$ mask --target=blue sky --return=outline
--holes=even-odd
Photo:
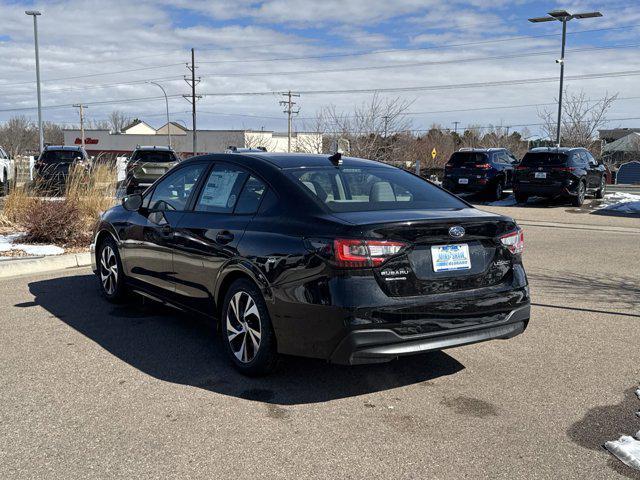
[[[526,19],[560,7],[572,12],[601,10],[603,18],[575,21],[569,23],[567,76],[606,75],[640,69],[640,3],[628,0],[589,1],[429,0],[335,0],[309,2],[288,0],[255,1],[239,0],[141,0],[137,2],[85,0],[22,2],[0,0],[0,18],[6,19],[0,39],[0,64],[4,66],[0,81],[0,122],[15,114],[35,117],[35,96],[32,23],[23,10],[37,8],[44,12],[39,21],[45,119],[68,123],[77,122],[77,112],[69,105],[88,102],[88,119],[103,120],[114,108],[158,126],[163,122],[164,101],[157,97],[161,91],[144,81],[160,81],[169,93],[172,116],[190,125],[189,105],[181,96],[188,88],[182,78],[191,46],[196,49],[200,77],[200,128],[262,128],[282,130],[286,125],[276,92],[290,90],[306,92],[299,99],[301,111],[296,127],[303,130],[318,110],[331,104],[345,113],[371,98],[373,89],[406,88],[401,92],[380,92],[386,98],[400,97],[410,103],[412,127],[418,130],[437,123],[449,128],[454,120],[464,125],[510,125],[537,133],[540,112],[557,97],[557,83],[508,84],[516,80],[556,77],[560,23],[530,24]],[[567,80],[568,88],[594,99],[617,92],[621,98],[610,111],[611,126],[639,125],[638,74],[605,78]],[[219,96],[236,92],[254,92],[262,95]],[[341,90],[368,90],[364,93],[337,93]],[[486,86],[492,82],[508,82],[500,86]],[[457,84],[486,84],[459,88]]]

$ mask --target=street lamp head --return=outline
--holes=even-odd
[[[601,17],[603,16],[601,12],[596,11],[594,12],[590,12],[574,14],[573,17],[576,18],[580,19],[589,18]]]
[[[533,23],[537,23],[546,22],[557,20],[558,21],[565,22],[575,18],[576,19],[594,18],[603,16],[601,12],[588,12],[575,14],[571,14],[565,10],[554,10],[550,12],[549,11],[548,16],[543,17],[539,17],[529,18],[528,21]]]
[[[27,10],[29,11],[25,11],[25,13],[26,15],[37,16],[41,15],[41,12],[36,10]]]
[[[565,10],[554,10],[548,13],[548,15],[552,17],[560,20],[563,18],[571,17],[571,15]]]

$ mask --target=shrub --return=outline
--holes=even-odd
[[[85,222],[77,205],[72,201],[63,200],[59,201],[53,201],[38,199],[33,203],[33,209],[29,215],[20,222],[25,231],[24,241],[28,243],[43,243],[74,246],[88,244],[90,240],[90,234],[85,227]]]

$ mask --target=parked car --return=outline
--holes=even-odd
[[[514,169],[519,161],[505,148],[489,148],[487,149],[462,149],[452,154],[445,167],[443,187],[453,193],[470,192],[487,194],[492,200],[498,200],[502,198],[504,189],[511,188],[512,184]]]
[[[425,180],[401,169],[369,160],[322,155],[261,153],[208,154],[183,161],[143,193],[131,195],[101,216],[91,248],[93,267],[105,298],[116,303],[133,291],[182,309],[195,311],[217,319],[225,351],[236,367],[245,374],[264,374],[273,368],[279,353],[319,358],[342,364],[379,363],[406,355],[518,335],[524,331],[530,318],[530,299],[527,278],[522,264],[523,232],[512,218],[482,211]]]
[[[82,147],[72,146],[45,146],[43,150],[34,165],[34,182],[36,186],[50,190],[59,190],[65,186],[70,172],[73,168],[90,168],[90,160],[86,152]]]
[[[126,174],[124,182],[126,186],[126,193],[129,194],[139,191],[143,191],[172,168],[180,162],[174,151],[170,147],[154,146],[138,146],[132,153],[127,162],[126,167]]]
[[[13,161],[2,147],[0,147],[0,196],[4,196],[8,194],[9,189],[10,185],[14,180],[15,170],[15,165]]]
[[[531,149],[523,158],[521,164],[517,167],[514,185],[514,194],[517,201],[524,204],[530,196],[547,197],[551,198],[560,197],[569,199],[574,206],[581,206],[587,194],[594,194],[596,198],[603,198],[606,188],[606,170],[604,166],[595,160],[589,151],[583,148],[566,148],[543,147]]]

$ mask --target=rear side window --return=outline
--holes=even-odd
[[[477,152],[455,152],[451,157],[448,163],[450,165],[456,166],[459,165],[478,164],[487,163],[489,159],[487,153]]]
[[[530,167],[552,165],[563,165],[567,163],[568,157],[567,155],[562,153],[546,152],[530,152],[524,155],[521,165]]]
[[[250,176],[244,185],[237,202],[234,212],[236,214],[252,214],[256,213],[266,190],[266,186],[258,179],[252,176]]]
[[[320,201],[332,211],[339,212],[369,211],[407,209],[455,209],[466,208],[466,205],[455,197],[441,190],[422,179],[400,169],[374,167],[342,168],[325,167],[289,170],[289,174],[303,186],[308,193]]]
[[[165,151],[139,150],[135,151],[131,158],[131,161],[141,162],[162,163],[176,162],[177,159],[173,152]]]
[[[75,160],[79,160],[83,159],[83,153],[77,150],[48,150],[43,152],[39,160],[44,163],[49,163],[72,162]]]

